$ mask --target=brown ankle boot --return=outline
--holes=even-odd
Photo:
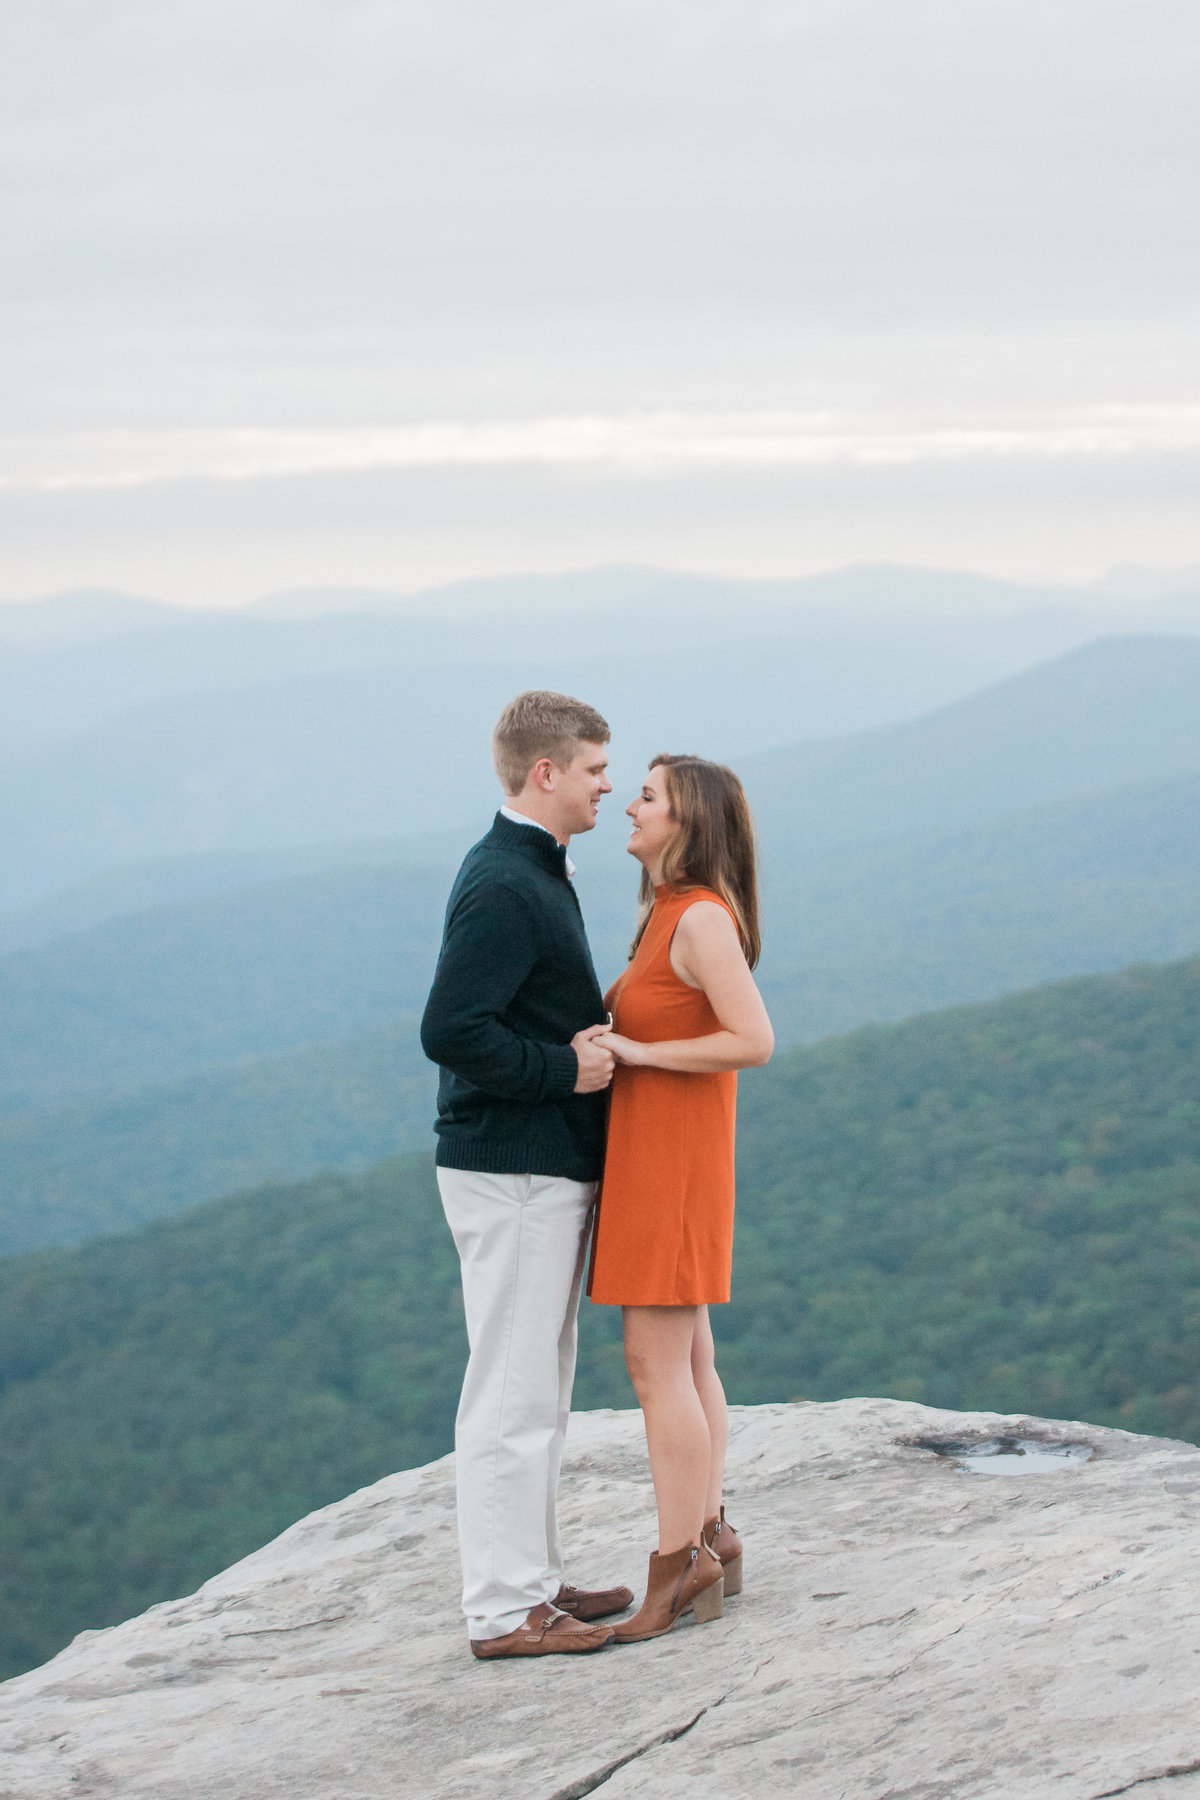
[[[630,1643],[656,1637],[669,1631],[683,1614],[690,1610],[698,1623],[722,1617],[723,1575],[719,1559],[706,1546],[691,1544],[668,1554],[651,1553],[646,1593],[638,1614],[614,1627],[613,1643]]]
[[[706,1521],[701,1540],[718,1558],[722,1565],[724,1574],[724,1598],[732,1597],[742,1592],[743,1578],[743,1544],[738,1533],[726,1520],[723,1504],[719,1516]]]

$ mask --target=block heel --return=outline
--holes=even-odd
[[[723,1575],[714,1583],[697,1593],[692,1603],[692,1612],[697,1623],[709,1622],[723,1617],[723,1602],[725,1583]]]
[[[741,1593],[743,1584],[742,1569],[743,1544],[739,1535],[726,1519],[723,1504],[718,1515],[706,1521],[703,1529],[702,1542],[720,1560],[724,1573],[724,1596],[730,1598]]]

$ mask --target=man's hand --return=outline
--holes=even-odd
[[[602,1091],[611,1084],[614,1066],[614,1057],[608,1050],[599,1046],[595,1040],[609,1032],[607,1023],[586,1028],[575,1034],[570,1044],[577,1056],[578,1070],[574,1093],[588,1093]]]

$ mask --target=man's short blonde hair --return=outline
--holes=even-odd
[[[594,708],[574,698],[553,691],[531,690],[518,695],[503,711],[492,732],[492,752],[494,765],[506,796],[520,794],[535,763],[547,757],[559,768],[567,768],[577,753],[580,742],[607,744],[611,734],[607,722]]]

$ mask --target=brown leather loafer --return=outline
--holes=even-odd
[[[633,1591],[627,1587],[618,1587],[608,1590],[581,1590],[563,1583],[559,1589],[553,1603],[559,1609],[568,1613],[577,1620],[587,1622],[621,1612],[633,1602]]]
[[[612,1627],[581,1624],[570,1615],[547,1602],[533,1608],[522,1626],[510,1633],[494,1638],[470,1641],[473,1655],[482,1660],[561,1653],[585,1653],[602,1649],[612,1637]]]

